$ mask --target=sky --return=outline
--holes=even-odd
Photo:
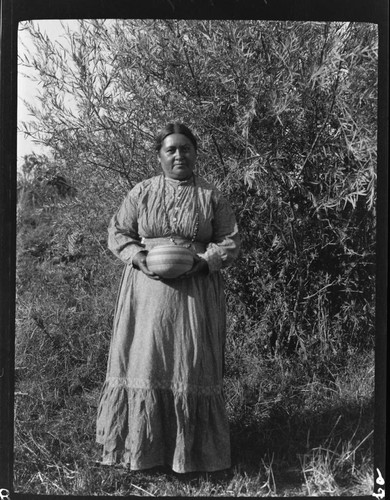
[[[18,66],[18,105],[17,116],[18,122],[17,145],[17,154],[18,166],[23,162],[23,156],[34,152],[38,154],[50,154],[49,150],[40,145],[33,142],[30,138],[26,138],[23,133],[19,131],[19,126],[20,122],[33,120],[22,100],[26,100],[31,104],[38,104],[37,97],[38,91],[37,86],[37,82],[32,81],[22,73],[27,73],[32,76],[34,71]],[[39,25],[41,31],[46,32],[49,37],[54,40],[60,37],[63,33],[63,29],[61,23],[71,27],[76,27],[77,20],[37,20],[33,22]],[[22,30],[23,22],[19,25],[18,48],[18,55],[22,55],[25,51],[23,44],[26,43],[31,51],[33,46],[29,39],[27,32]]]

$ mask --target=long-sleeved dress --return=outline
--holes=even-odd
[[[229,265],[237,256],[239,249],[239,237],[236,221],[230,205],[214,186],[197,176],[195,188],[192,179],[181,181],[157,176],[137,184],[128,194],[109,226],[109,249],[126,264],[117,299],[106,377],[100,398],[97,421],[97,442],[103,445],[103,464],[122,462],[134,470],[149,468],[160,465],[169,465],[175,472],[208,471],[221,470],[230,467],[230,438],[222,388],[223,358],[226,330],[225,302],[222,277],[219,270]],[[209,273],[183,279],[153,280],[132,266],[132,258],[140,251],[168,242],[173,229],[176,243],[189,243],[193,236],[196,210],[199,214],[199,228],[191,249],[208,262]]]

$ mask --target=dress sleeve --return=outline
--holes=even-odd
[[[207,246],[205,253],[198,255],[207,261],[209,267],[209,271],[213,272],[229,266],[238,255],[240,247],[240,239],[236,220],[232,208],[226,199],[221,196],[216,200],[213,225],[213,235],[212,240]]]
[[[143,250],[146,247],[141,243],[138,231],[138,190],[136,185],[128,194],[117,212],[111,219],[108,229],[108,247],[114,255],[127,264],[131,264],[133,258],[138,252]]]

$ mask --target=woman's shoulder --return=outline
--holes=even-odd
[[[159,183],[160,175],[158,175],[143,180],[134,185],[130,190],[129,193],[136,195],[151,189],[155,188]]]
[[[198,176],[196,178],[196,182],[197,184],[202,190],[211,192],[210,193],[211,197],[217,201],[223,198],[223,194],[221,190],[213,183],[208,181],[202,177]]]
[[[217,185],[202,178],[197,175],[197,182],[203,192],[206,193],[206,199],[210,200],[215,209],[229,217],[232,212],[231,205],[229,200],[223,192]]]
[[[220,191],[215,184],[209,181],[208,181],[202,177],[197,175],[196,178],[196,184],[203,189],[212,191],[216,193],[220,193]]]

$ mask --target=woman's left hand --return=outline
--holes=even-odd
[[[194,264],[192,268],[188,271],[180,276],[179,278],[186,278],[199,274],[208,274],[209,270],[208,264],[206,260],[198,256],[194,256]]]

